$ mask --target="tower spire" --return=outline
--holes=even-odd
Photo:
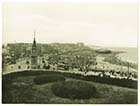
[[[36,46],[36,38],[35,40],[36,35],[36,31],[34,29],[34,35],[33,46]]]

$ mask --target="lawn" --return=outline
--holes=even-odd
[[[45,80],[48,82],[39,83],[35,83],[34,79],[39,78],[38,76],[41,76],[41,74],[37,76],[35,76],[37,75],[26,75],[28,76],[22,75],[24,76],[20,75],[19,77],[13,77],[12,79],[6,80],[3,79],[2,100],[3,103],[31,103],[36,104],[34,103],[45,104],[43,103],[50,104],[77,104],[81,103],[88,104],[136,104],[137,102],[137,89],[136,89],[121,87],[113,85],[103,84],[95,82],[82,80],[71,78],[65,77],[65,81],[60,79],[64,79],[62,76],[56,75],[59,78],[52,78],[54,80]],[[76,85],[76,90],[79,92],[83,92],[87,90],[86,86],[89,86],[89,88],[93,88],[95,90],[94,88],[96,88],[96,96],[94,96],[90,95],[90,97],[86,99],[87,98],[70,98],[66,96],[62,96],[58,95],[55,93],[55,89],[58,90],[60,90],[63,94],[64,92],[63,91],[65,90],[61,83],[61,86],[60,86],[56,84],[63,82],[66,87],[71,87],[66,89],[68,89],[69,92],[65,92],[69,94],[70,94],[74,93],[71,90],[70,88],[74,89]],[[48,75],[49,74],[45,75],[50,77],[48,78],[51,78],[50,76],[55,77],[55,75]],[[61,87],[63,89],[56,89],[57,86]],[[45,74],[42,74],[44,79]],[[81,83],[78,85],[77,84],[75,82]],[[89,91],[92,93],[94,93],[93,91]],[[77,86],[79,86],[79,88],[77,88]],[[82,85],[86,84],[85,85],[85,86]],[[98,93],[98,97],[97,95]]]

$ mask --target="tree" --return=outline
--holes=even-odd
[[[29,61],[27,59],[26,64],[29,65]]]
[[[31,67],[28,65],[27,68],[28,69]]]
[[[18,69],[21,69],[21,66],[19,64]]]

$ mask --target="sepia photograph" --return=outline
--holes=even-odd
[[[2,104],[138,104],[138,2],[3,2],[2,5],[2,76]]]

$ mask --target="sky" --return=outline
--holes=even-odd
[[[16,2],[8,3],[4,2],[3,5],[3,43],[7,43],[22,42],[32,43],[34,35],[34,31],[36,31],[36,39],[38,43],[51,43],[55,42],[66,43],[73,43],[82,42],[88,45],[108,46],[121,47],[137,47],[137,4],[135,3],[79,3],[42,3],[18,3]]]

